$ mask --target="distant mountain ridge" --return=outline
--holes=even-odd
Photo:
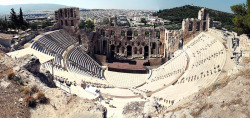
[[[60,8],[70,7],[68,6],[57,4],[16,4],[14,5],[0,5],[0,15],[2,15],[9,14],[12,8],[14,8],[17,13],[19,12],[19,8],[21,7],[23,11],[23,12],[38,11],[51,11],[56,10]]]

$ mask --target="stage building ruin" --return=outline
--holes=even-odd
[[[95,30],[92,32],[90,32],[85,29],[80,29],[79,26],[80,23],[79,8],[63,8],[55,11],[55,18],[59,27],[64,29],[77,39],[80,45],[84,45],[88,50],[88,52],[91,56],[100,55],[103,59],[98,60],[106,60],[106,58],[110,59],[114,58],[119,59],[145,59],[154,60],[157,64],[161,64],[166,61],[172,57],[174,52],[179,49],[191,39],[198,34],[203,31],[207,31],[212,25],[212,20],[209,16],[209,14],[205,8],[201,9],[198,14],[198,18],[191,18],[183,19],[182,25],[182,29],[178,30],[168,30],[163,27],[137,27],[117,26],[117,17],[109,17],[109,25],[99,25],[95,26]]]

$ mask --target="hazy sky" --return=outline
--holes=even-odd
[[[35,3],[52,3],[78,7],[82,8],[97,9],[141,9],[156,10],[170,8],[186,5],[190,5],[194,4],[196,6],[200,6],[214,9],[222,11],[231,12],[230,7],[232,5],[242,3],[246,3],[246,0],[0,0],[0,5],[20,4]]]

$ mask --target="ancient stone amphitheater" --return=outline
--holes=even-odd
[[[209,28],[207,31],[198,32],[179,49],[175,51],[172,58],[156,68],[150,69],[148,73],[144,74],[130,73],[126,73],[109,71],[97,61],[90,56],[88,52],[88,48],[81,44],[71,35],[66,30],[62,29],[47,32],[36,37],[28,48],[13,52],[7,54],[13,58],[18,58],[28,54],[34,55],[41,61],[40,71],[42,72],[51,73],[53,76],[53,80],[57,87],[61,90],[71,94],[75,94],[80,97],[86,99],[94,100],[98,99],[101,104],[107,107],[109,116],[122,114],[124,106],[129,102],[138,101],[157,102],[161,107],[168,108],[187,98],[200,90],[209,86],[218,81],[219,77],[225,69],[225,65],[232,55],[230,50],[227,47],[230,46],[230,42],[225,43],[224,35],[222,31]]]
[[[63,30],[57,30],[55,31],[51,31],[37,37],[36,38],[29,48],[11,53],[9,55],[17,57],[26,53],[32,53],[40,59],[41,63],[41,71],[48,71],[54,75],[54,81],[59,88],[70,93],[78,95],[78,96],[90,99],[95,99],[100,95],[105,98],[113,98],[113,102],[122,102],[123,100],[130,101],[141,101],[152,100],[157,101],[161,106],[168,107],[175,104],[203,88],[207,87],[215,82],[222,71],[227,58],[226,50],[222,43],[208,32],[203,32],[198,35],[188,43],[181,49],[176,51],[174,58],[173,58],[162,65],[152,70],[147,74],[142,74],[124,73],[107,71],[88,55],[84,46],[77,44],[73,37]],[[89,86],[92,88],[97,88],[99,92],[94,94],[81,87],[84,85]]]

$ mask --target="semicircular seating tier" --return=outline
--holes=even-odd
[[[52,56],[54,58],[50,61],[46,62],[41,65],[41,69],[44,70],[49,71],[49,72],[54,74],[55,80],[58,80],[59,83],[55,83],[61,86],[65,84],[66,87],[66,81],[68,86],[69,85],[73,83],[75,84],[73,85],[79,85],[82,83],[86,83],[86,84],[98,87],[108,88],[112,87],[107,81],[103,79],[103,74],[104,72],[101,66],[86,53],[87,49],[83,46],[82,45],[78,45],[77,41],[67,32],[64,30],[57,30],[55,31],[47,32],[36,39],[30,47],[31,48],[40,52],[44,53],[44,54]]]
[[[186,45],[183,48],[189,57],[189,65],[187,69],[179,79],[174,83],[168,87],[162,90],[152,94],[151,96],[161,104],[168,107],[174,104],[175,104],[182,99],[186,98],[194,93],[199,91],[200,89],[208,87],[210,85],[216,81],[224,66],[226,59],[226,51],[224,47],[220,41],[216,39],[212,36],[206,33],[201,33]]]

